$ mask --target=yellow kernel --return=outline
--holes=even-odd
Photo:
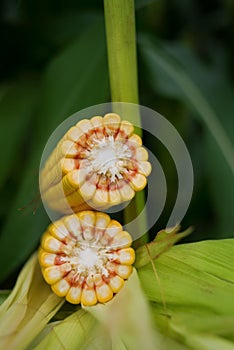
[[[115,270],[116,272],[119,276],[120,277],[124,279],[127,279],[130,275],[132,273],[132,269],[133,269],[131,265],[117,265],[116,263],[116,268]]]
[[[122,200],[123,201],[127,201],[132,199],[135,195],[135,193],[131,186],[126,182],[123,180],[122,179],[119,189]]]
[[[47,251],[51,253],[63,253],[68,254],[71,252],[72,248],[72,246],[70,245],[64,244],[60,241],[52,236],[49,232],[47,232],[43,235],[42,240],[42,247]]]
[[[70,284],[64,279],[61,279],[61,280],[51,286],[51,288],[55,294],[59,296],[59,297],[63,297],[66,296],[70,288]]]
[[[65,175],[61,182],[50,187],[47,191],[42,193],[42,198],[46,201],[52,203],[55,201],[61,200],[61,198],[64,198],[65,194],[65,190],[63,186],[63,181],[66,177],[66,175]]]
[[[84,133],[88,133],[87,132],[93,129],[93,126],[90,120],[86,119],[84,119],[80,121],[75,125]]]
[[[84,200],[80,193],[79,189],[75,189],[77,190],[74,190],[74,192],[66,196],[66,198],[65,198],[67,202],[68,202],[71,207],[77,206],[80,205],[78,204],[83,205],[84,201]]]
[[[86,201],[90,200],[95,195],[96,189],[96,183],[94,183],[90,181],[85,181],[81,186],[79,190],[82,198]],[[94,173],[92,178],[94,178],[96,177],[96,173],[95,175]]]
[[[118,233],[117,233],[114,237],[111,243],[111,247],[121,248],[125,248],[130,247],[130,246],[132,243],[132,239],[130,235],[127,231],[123,231]]]
[[[71,270],[71,266],[69,263],[65,263],[61,265],[48,267],[43,269],[43,275],[47,283],[52,284],[53,284],[59,281],[65,274]]]
[[[103,282],[101,285],[97,285],[96,287],[96,291],[97,299],[99,302],[104,303],[110,300],[113,296],[113,292],[110,286],[107,284]]]
[[[77,189],[86,181],[87,171],[87,170],[83,168],[81,169],[77,169],[70,172],[65,176],[64,175],[63,181],[64,191],[67,192],[70,190],[70,194],[73,190]]]
[[[79,139],[83,134],[83,132],[76,126],[72,126],[74,127],[71,127],[68,131],[66,135],[68,139],[69,139],[74,142],[77,142]]]
[[[109,202],[108,197],[108,191],[100,189],[97,188],[95,192],[94,197],[92,199],[92,203],[98,208],[102,206],[107,204]]]
[[[122,288],[124,284],[124,280],[120,277],[117,275],[110,278],[109,284],[111,288],[114,293],[118,293],[121,288]]]
[[[81,297],[81,303],[84,305],[89,306],[93,305],[97,303],[97,297],[94,288],[94,283],[93,278],[92,276],[88,276],[86,279],[86,282],[82,290]]]
[[[115,220],[111,220],[105,231],[106,234],[111,238],[112,238],[118,233],[122,231],[122,226],[119,222]]]
[[[95,225],[96,217],[96,213],[94,211],[86,210],[88,211],[83,211],[77,214],[78,217],[80,221],[82,229],[88,228],[86,227],[93,228]]]
[[[94,286],[94,279],[90,274],[86,279],[86,288],[93,288]]]
[[[103,123],[105,127],[105,133],[108,135],[114,135],[118,132],[120,123],[121,121],[119,115],[114,113],[107,113],[103,118]]]
[[[94,281],[95,285],[96,293],[98,301],[104,303],[113,298],[113,292],[109,285],[104,281],[101,275],[102,274],[96,274],[94,277]]]
[[[97,212],[96,215],[96,219],[95,226],[96,230],[102,230],[106,229],[106,228],[110,222],[111,221],[110,216],[106,214],[101,212]]]
[[[76,156],[78,153],[78,149],[77,144],[69,140],[66,140],[62,142],[60,147],[62,155],[67,157],[67,158]]]
[[[67,238],[69,235],[69,233],[67,229],[63,223],[60,220],[55,222],[48,227],[48,231],[52,234],[52,236],[59,240],[63,240]]]
[[[94,128],[104,127],[103,126],[103,118],[100,116],[95,116],[91,118],[91,122]]]
[[[39,261],[40,265],[44,267],[48,267],[54,265],[55,257],[56,259],[56,254],[49,253],[45,251],[42,249],[39,250],[38,258],[39,256]]]
[[[128,142],[131,146],[136,147],[136,148],[142,146],[142,141],[141,137],[136,134],[133,134],[133,135],[129,137]]]
[[[147,183],[146,177],[143,175],[139,173],[138,173],[131,179],[130,184],[133,189],[133,190],[138,191],[142,190],[146,185]]]
[[[120,116],[118,114],[114,113],[108,113],[106,114],[105,114],[103,118],[103,122],[105,126],[109,124],[119,124],[121,121]]]
[[[74,214],[75,215],[68,216],[64,218],[64,222],[66,226],[69,231],[70,232],[76,237],[77,237],[81,234],[82,230],[82,228],[78,216]]]
[[[131,248],[124,248],[126,249],[121,249],[118,253],[118,262],[120,262],[122,264],[130,265],[134,263],[135,257],[135,253],[133,249]]]
[[[152,168],[151,163],[147,161],[140,161],[138,165],[138,169],[139,173],[140,173],[145,176],[149,176],[151,172]]]
[[[138,147],[136,150],[136,154],[135,156],[136,160],[141,161],[147,161],[148,159],[148,153],[145,148],[141,147]]]
[[[79,304],[81,301],[81,293],[82,291],[80,286],[72,286],[68,292],[66,296],[66,300],[71,303],[74,304]]]
[[[120,192],[118,188],[112,189],[110,187],[109,192],[109,201],[113,206],[116,205],[120,204],[122,200]]]
[[[120,127],[120,131],[123,131],[124,132],[126,136],[130,136],[132,133],[133,135],[134,129],[133,125],[129,122],[125,120],[121,122]],[[117,140],[119,137],[122,138],[121,135],[121,134],[120,132],[117,136]]]
[[[61,161],[61,168],[59,173],[60,177],[61,180],[62,174],[67,174],[67,173],[76,169],[77,169],[78,165],[78,161],[77,159],[69,158],[63,158]],[[62,172],[61,174],[61,170],[62,168]]]
[[[90,306],[95,305],[97,303],[97,299],[96,294],[93,288],[89,289],[83,289],[82,291],[81,298],[81,302],[83,305]]]
[[[43,248],[49,252],[55,253],[60,252],[61,245],[62,243],[58,240],[53,237],[49,232],[47,232],[42,236],[42,240],[41,243]]]

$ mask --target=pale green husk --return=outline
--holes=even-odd
[[[84,307],[84,309],[93,315],[100,323],[106,327],[111,338],[113,349],[120,349],[141,350],[145,348],[148,350],[163,349],[161,346],[161,337],[157,332],[153,330],[150,315],[149,307],[141,288],[136,270],[134,269],[132,274],[126,282],[124,287],[111,301],[106,304],[98,304],[92,307]]]
[[[11,294],[0,307],[0,348],[3,349],[17,350],[24,349],[45,326],[58,310],[60,308],[64,301],[53,293],[52,293],[50,288],[45,282],[42,277],[39,265],[37,259],[37,254],[34,254],[28,261],[19,275],[17,282]]]
[[[33,349],[37,350],[52,349],[60,350],[65,349],[74,350],[78,349],[82,349],[83,344],[89,339],[93,328],[96,322],[92,315],[88,313],[81,309],[78,310],[64,320],[57,322],[53,322],[46,327],[29,348],[28,350]]]

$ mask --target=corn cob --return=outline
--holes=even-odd
[[[112,113],[108,113],[104,117],[96,116],[89,120],[85,119],[78,122],[76,126],[71,127],[60,141],[48,159],[40,174],[40,187],[43,200],[53,210],[64,213],[70,213],[93,208],[97,210],[103,210],[110,207],[132,199],[136,191],[140,191],[145,187],[147,182],[146,177],[151,173],[151,166],[148,160],[148,153],[142,146],[142,141],[140,137],[134,133],[134,128],[132,124],[127,121],[121,121],[119,115]]]
[[[93,305],[98,302],[104,303],[110,300],[124,285],[124,281],[129,277],[132,272],[132,265],[135,259],[135,252],[131,247],[132,239],[129,233],[123,230],[122,226],[117,221],[113,220],[105,213],[90,211],[82,211],[82,212],[64,217],[50,225],[42,237],[41,244],[39,251],[39,260],[44,278],[51,287],[55,294],[61,297],[66,297],[67,301],[74,304]]]

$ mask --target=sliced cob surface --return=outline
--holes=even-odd
[[[42,237],[41,244],[39,251],[39,260],[44,278],[51,287],[55,294],[61,297],[65,297],[67,301],[74,304],[93,305],[98,302],[104,303],[110,300],[124,285],[124,281],[129,277],[132,272],[132,265],[135,259],[135,252],[131,247],[132,239],[129,233],[124,231],[120,223],[110,218],[107,214],[99,212],[89,211],[82,211],[82,212],[64,217],[50,225]]]
[[[146,186],[147,182],[146,177],[151,173],[151,165],[148,161],[148,153],[142,146],[142,141],[140,137],[134,133],[134,128],[132,124],[125,120],[121,121],[119,115],[110,112],[103,117],[99,116],[82,120],[68,130],[68,131],[60,141],[46,162],[40,174],[40,188],[43,200],[53,210],[64,213],[76,212],[87,209],[93,208],[97,210],[103,210],[110,207],[132,199],[136,191],[140,191]]]

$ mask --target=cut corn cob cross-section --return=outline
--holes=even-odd
[[[44,278],[51,287],[55,294],[61,297],[65,297],[67,301],[74,304],[93,305],[98,302],[104,303],[110,300],[124,285],[124,280],[128,279],[132,271],[132,265],[135,259],[135,252],[131,247],[132,239],[129,233],[123,230],[122,226],[116,221],[111,219],[107,214],[99,212],[89,211],[82,211],[82,212],[64,217],[50,225],[44,234],[41,241],[41,246],[39,250],[39,260]]]
[[[103,210],[110,207],[132,199],[136,191],[140,191],[145,187],[147,182],[146,177],[151,173],[151,165],[148,161],[148,153],[142,146],[142,141],[140,137],[134,133],[134,128],[132,124],[125,120],[121,121],[119,115],[110,112],[103,117],[97,116],[79,121],[75,126],[71,127],[60,141],[46,162],[40,174],[40,188],[43,200],[51,209],[66,214],[92,208],[99,210]]]

